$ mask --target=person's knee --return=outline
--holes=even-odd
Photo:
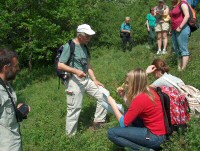
[[[110,128],[109,130],[108,128],[108,137],[111,141],[112,140],[116,137],[115,129],[114,128]]]
[[[168,39],[168,36],[166,32],[164,32],[163,35],[163,39]]]
[[[162,40],[162,36],[158,36],[157,39],[158,40]]]

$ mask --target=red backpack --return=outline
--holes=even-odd
[[[162,92],[166,93],[169,96],[170,100],[170,107],[171,123],[173,125],[181,125],[185,124],[190,121],[189,106],[188,102],[184,94],[180,93],[176,88],[172,87],[161,86]]]

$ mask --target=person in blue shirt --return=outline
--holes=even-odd
[[[199,0],[184,0],[186,1],[194,8],[196,8],[198,4]]]
[[[147,22],[146,20],[147,29],[149,33],[149,44],[151,48],[153,48],[155,40],[156,34],[155,29],[156,23],[156,19],[154,15],[154,8],[153,6],[150,10],[150,12],[147,16]]]
[[[123,44],[123,49],[124,53],[126,50],[126,46],[128,41],[130,44],[129,52],[130,51],[131,51],[133,46],[133,42],[132,31],[132,26],[130,24],[130,17],[126,17],[125,20],[126,21],[122,23],[121,28],[121,36]]]

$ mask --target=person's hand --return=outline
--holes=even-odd
[[[80,70],[76,70],[76,73],[75,74],[80,78],[86,77],[88,75],[86,74],[82,71]]]
[[[162,14],[158,11],[156,11],[156,15],[160,15]]]
[[[124,88],[120,86],[120,87],[117,88],[117,91],[119,95],[123,98],[125,96],[125,92]]]
[[[148,74],[153,73],[156,69],[155,65],[152,65],[148,66],[146,70],[146,74]]]
[[[94,82],[96,86],[100,86],[104,87],[104,85],[99,81],[95,79]]]
[[[178,32],[181,32],[182,29],[179,27],[175,30]]]
[[[172,36],[172,32],[170,30],[169,35],[170,36]]]
[[[150,28],[148,28],[148,33],[150,30]]]

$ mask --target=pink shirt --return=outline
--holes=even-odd
[[[187,4],[187,2],[183,1],[181,3],[174,8],[173,9],[170,13],[171,18],[172,22],[172,30],[176,30],[180,25],[182,22],[184,18],[184,16],[183,12],[181,8],[181,4],[183,3]]]

